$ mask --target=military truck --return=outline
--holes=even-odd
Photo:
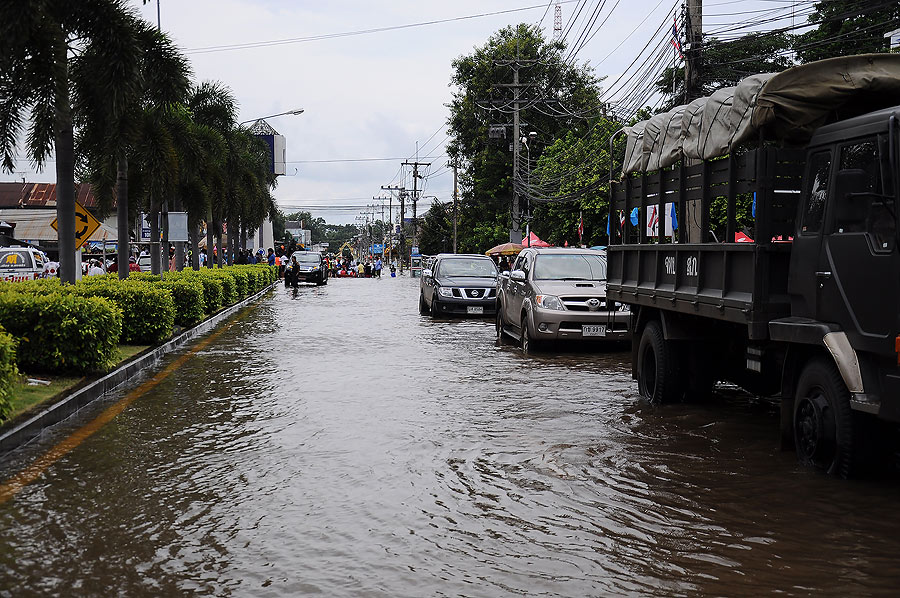
[[[801,461],[843,478],[891,452],[886,442],[900,420],[900,256],[897,215],[900,194],[900,55],[873,54],[829,59],[773,74],[753,75],[737,85],[627,128],[623,174],[612,183],[607,291],[609,298],[632,306],[632,373],[642,396],[658,403],[707,396],[717,381],[728,381],[780,403],[783,444],[793,444]]]

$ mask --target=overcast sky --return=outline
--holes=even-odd
[[[541,23],[548,37],[553,36],[554,8],[541,0],[458,0],[451,2],[344,0],[159,0],[161,27],[189,57],[197,81],[218,80],[231,87],[239,104],[241,121],[303,107],[304,115],[270,118],[268,123],[287,138],[287,175],[280,178],[274,195],[285,213],[310,205],[314,214],[334,223],[353,222],[373,196],[383,195],[380,185],[413,184],[410,176],[399,165],[403,159],[414,158],[418,141],[420,162],[430,162],[424,195],[449,200],[452,190],[452,172],[447,169],[444,148],[452,60],[484,44],[489,36],[502,27],[519,22]],[[608,0],[598,17],[603,26],[577,54],[580,61],[589,62],[612,82],[634,59],[677,4],[674,0]],[[791,0],[717,0],[704,3],[704,30],[709,30],[718,21],[734,21],[754,15],[748,11],[790,6]],[[3,175],[2,180],[55,181],[52,161],[43,173],[35,173],[23,159],[18,175]],[[563,28],[567,29],[582,2],[561,0]],[[157,23],[157,0],[145,6],[138,0],[130,0],[150,22]],[[582,20],[600,2],[586,2],[579,16]],[[573,42],[584,25],[577,20],[568,38]],[[360,35],[333,36],[344,33],[394,28]],[[405,27],[433,21],[447,22]]]

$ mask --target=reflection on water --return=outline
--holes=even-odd
[[[416,313],[416,280],[331,280],[327,286],[280,290],[248,312],[215,342],[0,509],[0,596],[302,596],[655,596],[862,595],[889,594],[900,581],[894,562],[900,546],[894,515],[898,488],[892,483],[840,482],[800,469],[791,454],[778,452],[777,414],[769,406],[737,396],[704,405],[653,407],[639,403],[626,353],[564,352],[525,357],[513,346],[496,344],[491,321],[432,320]],[[3,463],[6,478],[54,438]]]

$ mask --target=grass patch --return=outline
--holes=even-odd
[[[13,386],[12,409],[7,421],[11,420],[20,415],[43,403],[51,400],[83,381],[85,377],[73,376],[53,376],[43,375],[31,376],[25,373],[19,382]],[[111,370],[151,346],[149,345],[119,345],[114,356],[114,365],[110,366]],[[31,377],[50,382],[50,385],[28,385],[26,380]]]

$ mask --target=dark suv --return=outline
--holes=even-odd
[[[498,270],[492,259],[484,255],[470,254],[439,254],[433,258],[429,268],[423,270],[420,285],[419,312],[424,315],[429,313],[434,317],[447,314],[483,316],[496,314],[496,289]]]
[[[292,255],[285,272],[285,284],[294,284],[298,282],[312,282],[318,285],[323,285],[327,284],[328,276],[328,272],[323,259],[319,252],[311,251],[296,251]],[[294,257],[296,258],[298,265],[295,269],[292,265]]]

